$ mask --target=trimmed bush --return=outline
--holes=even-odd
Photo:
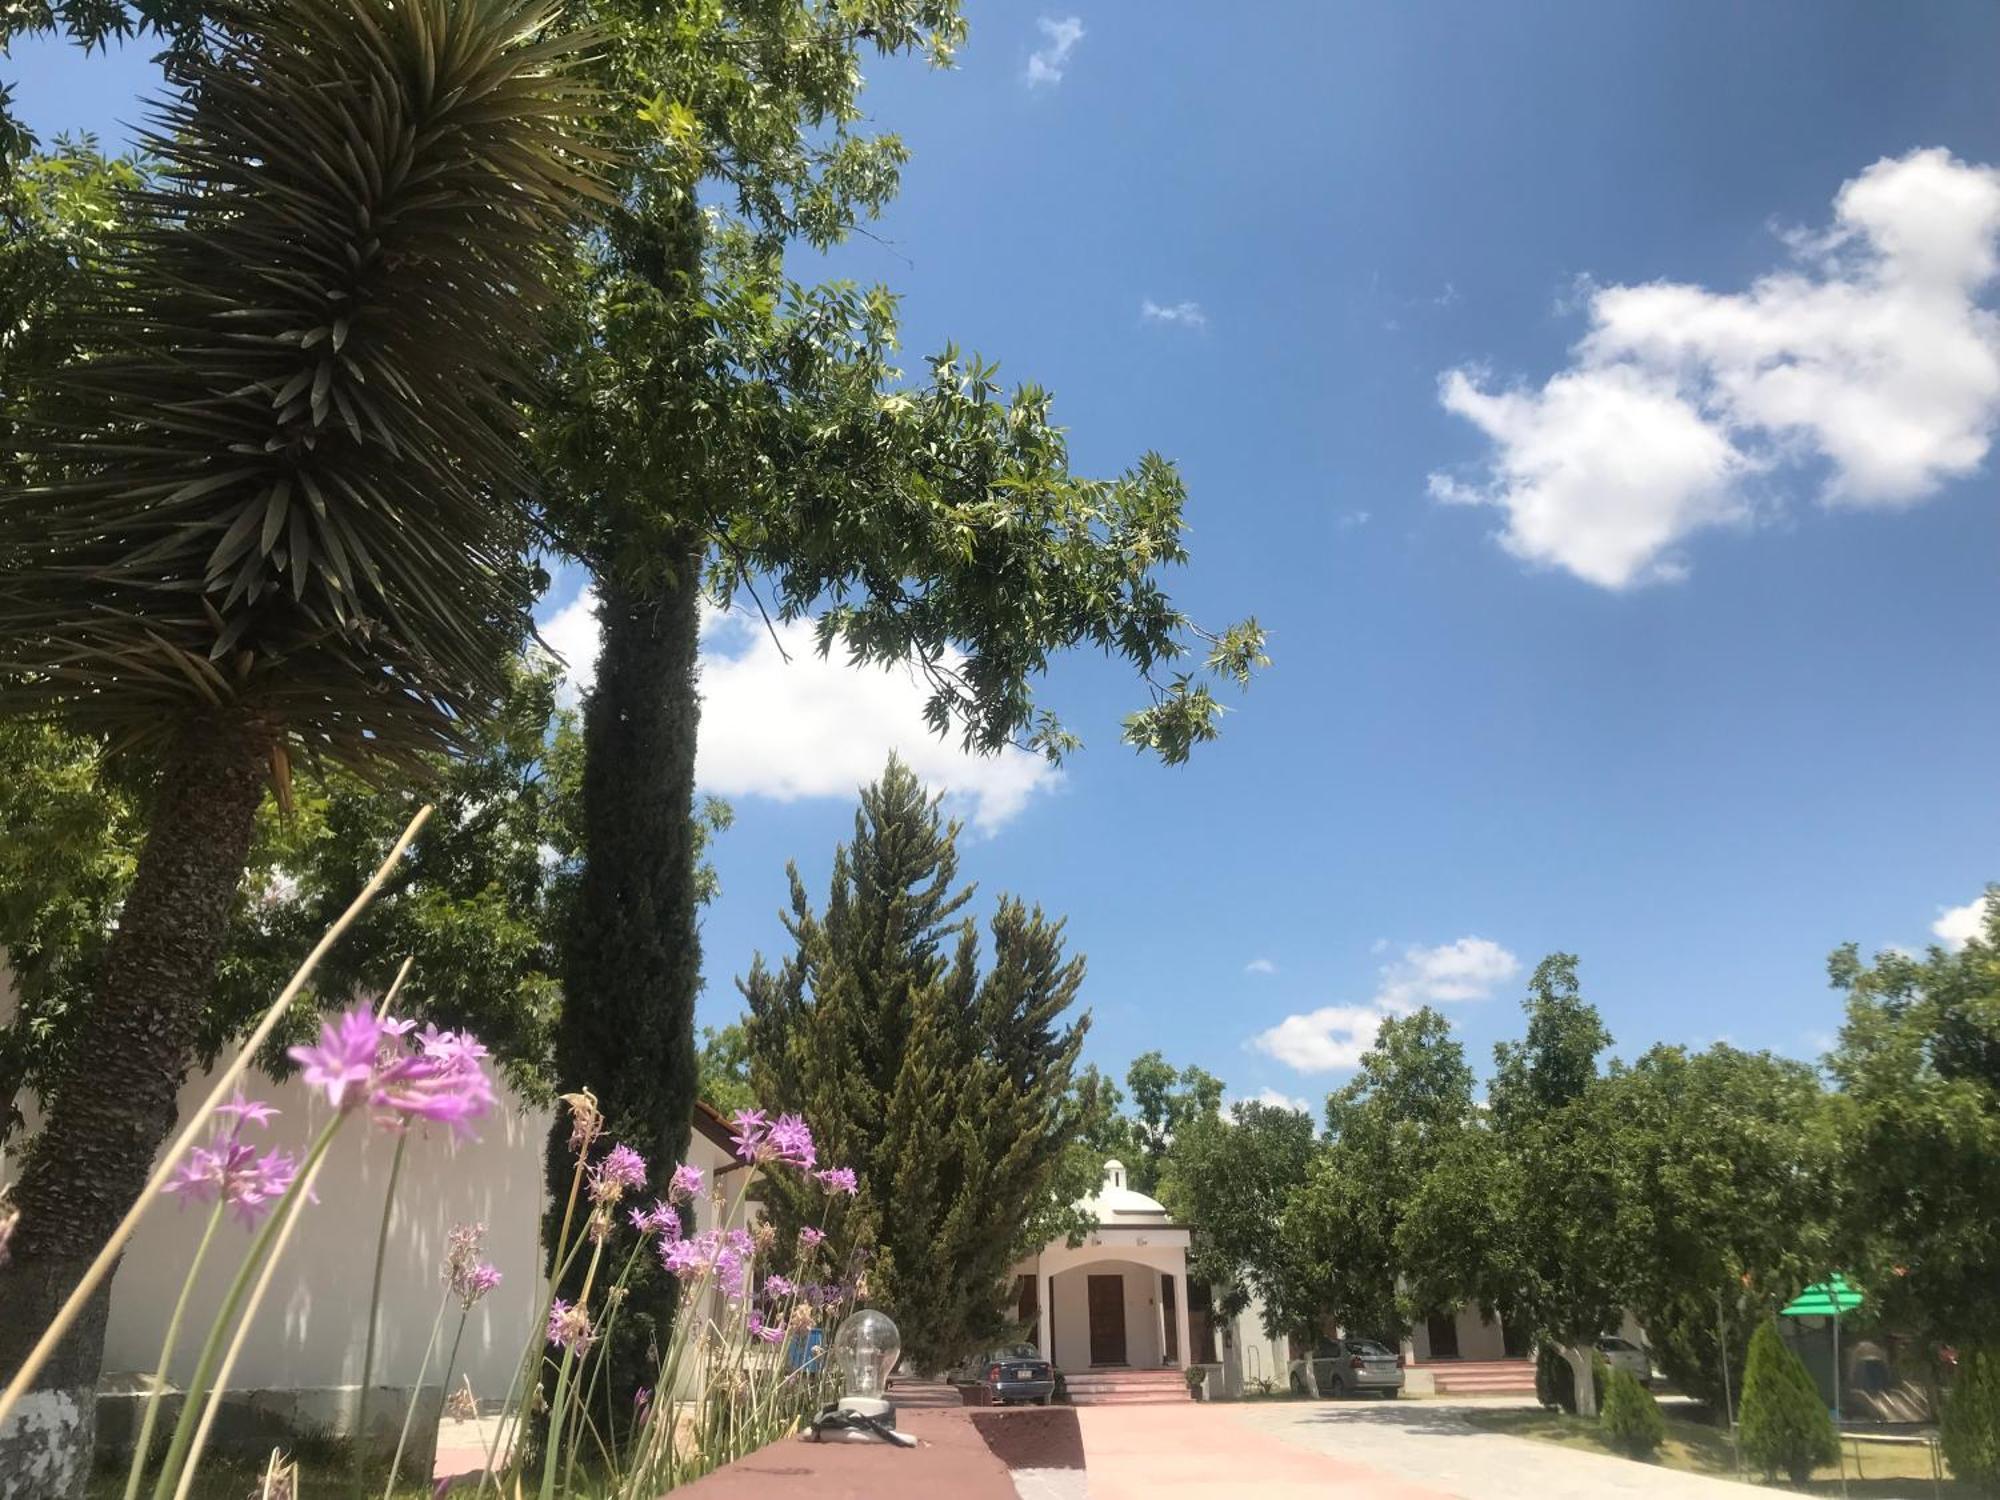
[[[1783,1343],[1774,1321],[1766,1321],[1755,1331],[1750,1344],[1740,1408],[1741,1447],[1745,1458],[1771,1479],[1781,1472],[1795,1485],[1806,1482],[1816,1467],[1834,1464],[1839,1456],[1838,1439],[1827,1409],[1812,1378],[1800,1357]]]
[[[1988,1495],[2000,1495],[2000,1349],[1982,1348],[1961,1351],[1957,1374],[1944,1407],[1940,1432],[1943,1453],[1955,1478]]]
[[[1648,1459],[1657,1451],[1665,1436],[1664,1419],[1651,1393],[1631,1373],[1613,1369],[1608,1378],[1600,1419],[1605,1438],[1615,1450],[1635,1459]]]
[[[1537,1401],[1547,1409],[1559,1408],[1573,1416],[1577,1409],[1574,1374],[1568,1359],[1560,1349],[1551,1343],[1543,1342],[1537,1349],[1535,1382]],[[1593,1354],[1594,1387],[1599,1411],[1603,1410],[1606,1393],[1607,1365],[1600,1355]]]

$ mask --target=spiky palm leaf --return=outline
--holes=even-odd
[[[509,399],[535,356],[555,246],[595,187],[579,128],[586,92],[565,66],[576,41],[542,37],[553,6],[540,0],[228,0],[187,97],[160,108],[145,147],[166,165],[154,187],[132,192],[130,222],[83,332],[86,351],[45,416],[40,456],[61,480],[0,498],[0,688],[8,711],[56,709],[81,727],[142,743],[207,707],[230,706],[347,763],[402,758],[452,740],[454,724],[496,698],[529,601],[519,558],[527,483]]]

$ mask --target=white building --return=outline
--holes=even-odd
[[[1185,1369],[1190,1363],[1214,1367],[1210,1387],[1219,1397],[1240,1395],[1246,1380],[1286,1380],[1285,1341],[1264,1335],[1261,1306],[1255,1302],[1233,1321],[1214,1318],[1207,1287],[1190,1287],[1187,1269],[1190,1231],[1173,1222],[1161,1203],[1128,1187],[1123,1163],[1107,1161],[1098,1194],[1078,1205],[1097,1225],[1076,1247],[1057,1239],[1013,1268],[1019,1319],[1032,1327],[1041,1354],[1065,1374],[1073,1391],[1087,1372]]]

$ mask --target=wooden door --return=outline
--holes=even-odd
[[[1090,1275],[1087,1280],[1090,1362],[1093,1366],[1127,1363],[1125,1315],[1124,1282],[1122,1275]]]
[[[1170,1274],[1162,1273],[1160,1279],[1161,1286],[1160,1301],[1165,1342],[1162,1364],[1175,1364],[1179,1363],[1178,1340],[1178,1313],[1174,1289],[1174,1277]]]
[[[1431,1315],[1427,1321],[1427,1329],[1430,1360],[1459,1359],[1459,1347],[1456,1311],[1449,1313]]]

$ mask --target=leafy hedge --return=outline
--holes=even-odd
[[[1940,1435],[1945,1457],[1955,1477],[1988,1495],[2000,1495],[2000,1350],[1984,1348],[1961,1351],[1958,1371],[1943,1412]]]

